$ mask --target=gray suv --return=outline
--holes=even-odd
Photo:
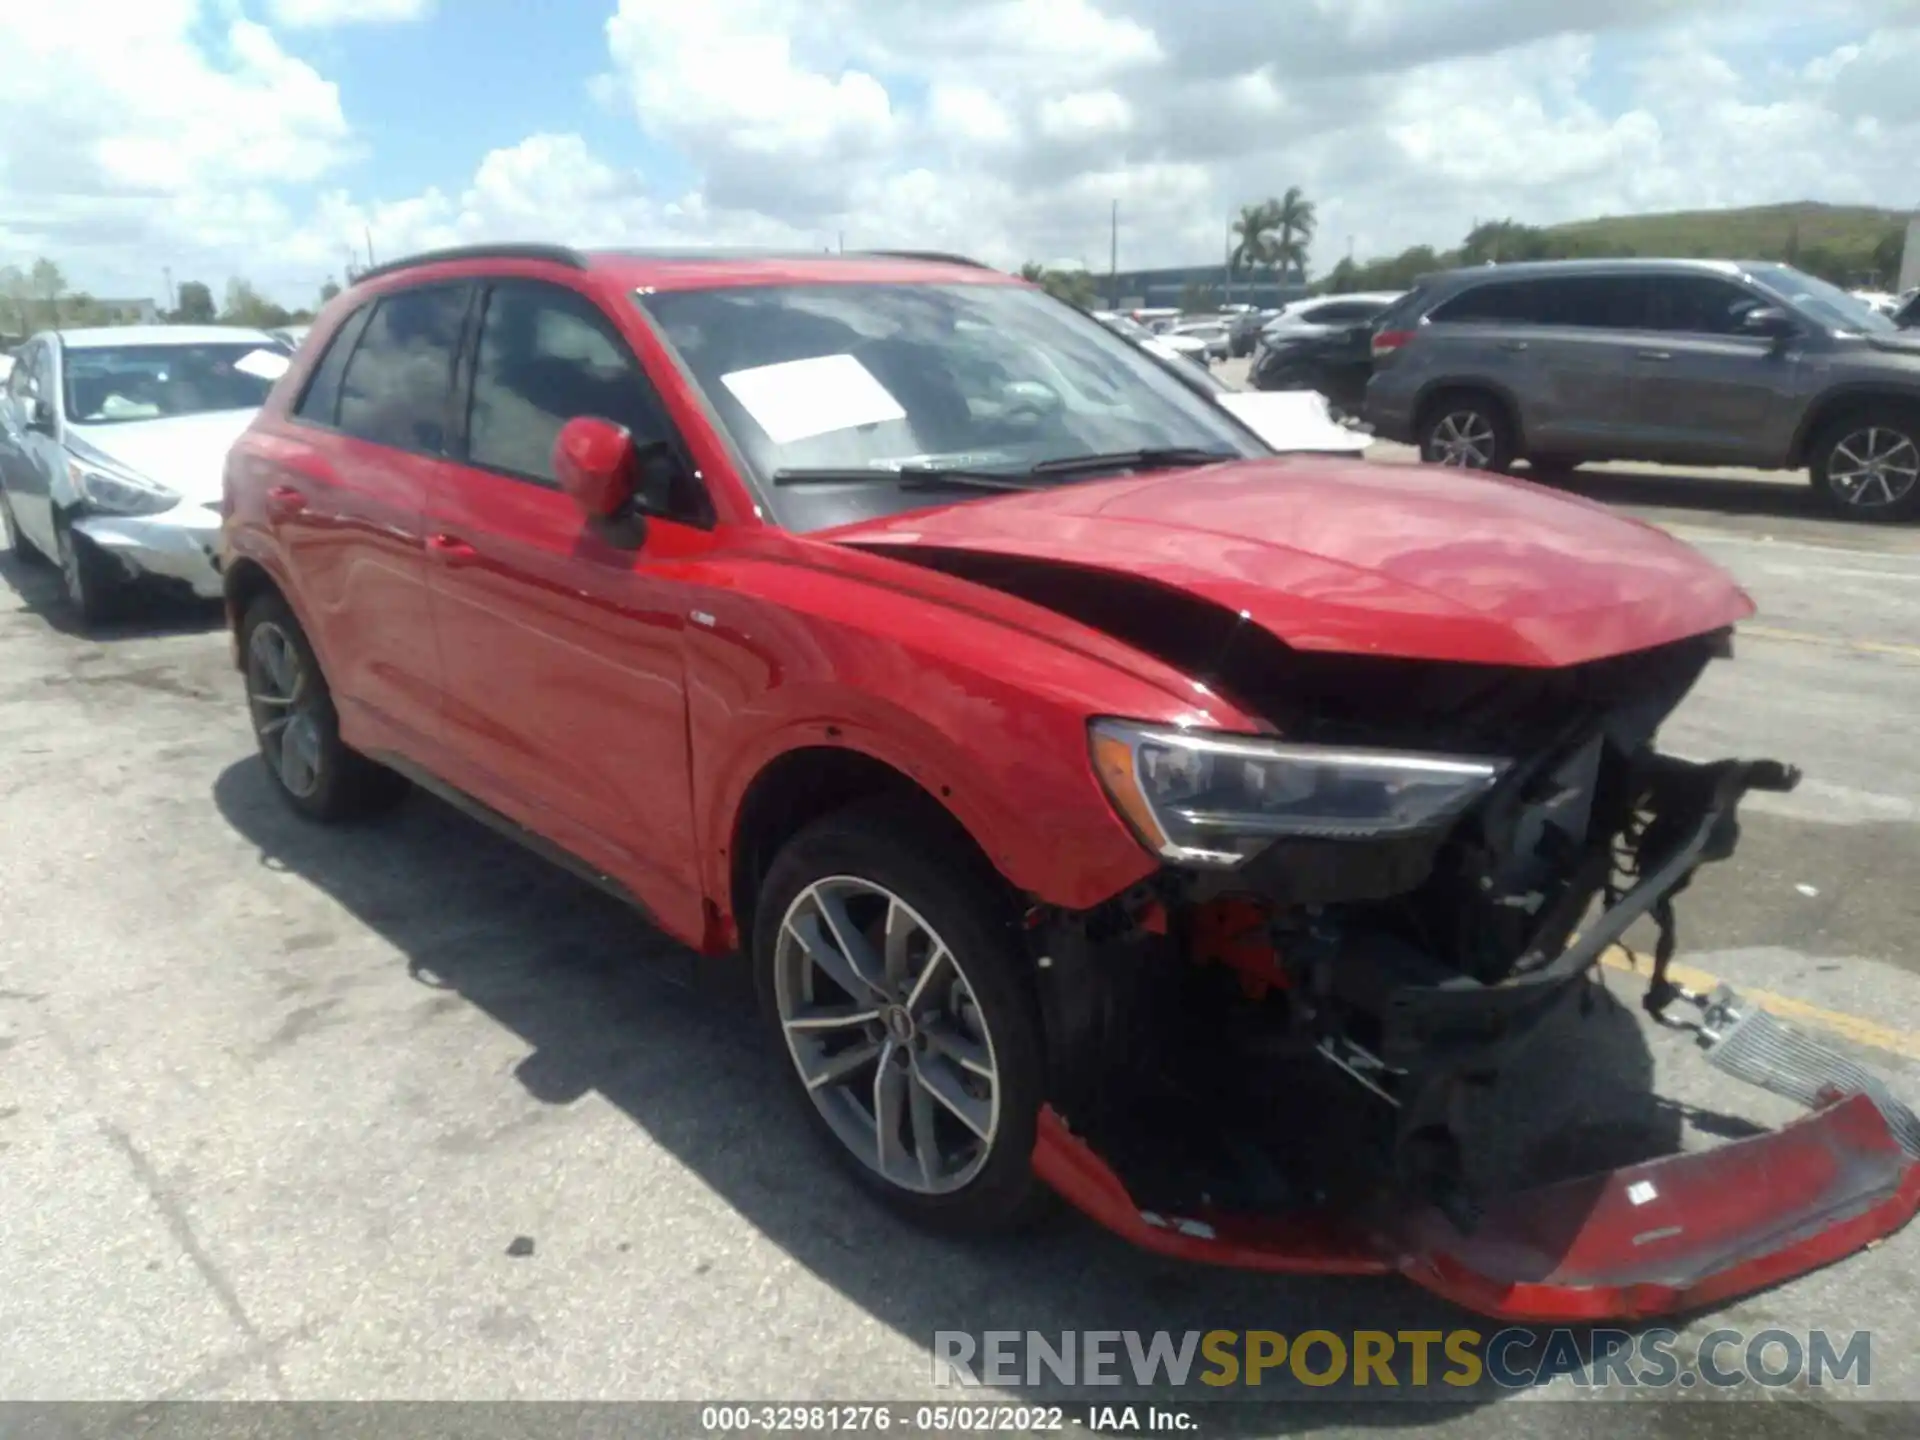
[[[1376,322],[1364,416],[1386,438],[1417,444],[1428,462],[1500,471],[1522,458],[1541,474],[1598,459],[1810,471],[1814,483],[1842,513],[1879,520],[1920,515],[1920,337],[1834,286],[1782,264],[1701,260],[1614,260],[1524,263],[1460,270],[1427,277]]]

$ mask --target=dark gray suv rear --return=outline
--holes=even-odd
[[[1428,276],[1379,319],[1365,417],[1386,438],[1415,443],[1429,462],[1498,470],[1523,457],[1539,472],[1599,460],[1810,470],[1814,482],[1842,512],[1877,520],[1920,514],[1920,337],[1828,283],[1775,263],[1693,260],[1553,261],[1485,267]]]

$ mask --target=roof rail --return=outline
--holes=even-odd
[[[987,269],[993,268],[973,258],[951,253],[930,251],[884,249],[861,252],[868,256],[879,258],[889,258],[953,264],[972,268]]]
[[[357,284],[403,270],[429,264],[469,260],[523,260],[542,261],[580,270],[588,268],[586,259],[577,251],[569,247],[537,243],[506,243],[453,247],[423,252],[376,265],[356,275],[351,283]]]

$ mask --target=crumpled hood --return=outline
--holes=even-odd
[[[247,409],[87,426],[72,425],[67,430],[66,447],[81,460],[96,459],[131,470],[170,489],[190,503],[213,504],[220,500],[226,453],[251,422],[257,410]]]
[[[1305,456],[1247,461],[985,498],[822,532],[813,537],[881,552],[921,547],[1015,556],[1120,572],[1192,593],[1239,613],[1297,649],[1555,668],[1637,650],[1725,627],[1754,613],[1752,602],[1727,573],[1670,535],[1597,505],[1520,481],[1424,467],[1375,465]]]

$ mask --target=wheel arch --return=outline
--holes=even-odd
[[[1809,407],[1795,435],[1787,458],[1788,468],[1797,469],[1811,464],[1813,447],[1824,432],[1849,416],[1878,406],[1887,406],[1920,415],[1920,392],[1882,383],[1863,382],[1844,386],[1828,391]]]
[[[1429,382],[1417,393],[1412,410],[1414,421],[1414,443],[1419,443],[1434,410],[1450,396],[1475,396],[1490,399],[1500,406],[1512,434],[1517,457],[1526,455],[1526,435],[1518,398],[1509,387],[1497,381],[1484,378],[1442,377]]]

